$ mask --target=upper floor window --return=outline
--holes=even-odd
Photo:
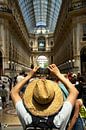
[[[46,42],[44,37],[39,37],[38,40],[38,51],[45,51],[45,48]]]
[[[51,46],[53,46],[53,41],[51,41]]]
[[[33,48],[33,42],[31,41],[29,45],[29,46],[32,52]]]
[[[83,39],[82,37],[83,41],[86,41],[86,24],[83,24]]]

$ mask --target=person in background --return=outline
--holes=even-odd
[[[16,81],[17,79],[17,83],[24,79],[25,71],[23,71],[19,73],[19,76],[18,74]]]
[[[83,122],[79,114],[81,106],[83,105],[83,101],[81,99],[77,99],[74,107],[73,113],[71,114],[71,118],[69,123],[68,126],[67,130],[84,130]]]
[[[6,89],[5,90],[5,85],[3,83],[1,93],[2,104],[2,108],[5,109],[6,107],[6,100],[8,93]]]
[[[24,129],[25,130],[26,127],[24,126],[31,125],[37,125],[41,123],[42,126],[42,118],[46,123],[44,124],[48,124],[49,127],[54,126],[55,129],[64,130],[65,130],[66,127],[70,117],[71,113],[76,101],[78,94],[78,92],[74,85],[60,73],[60,71],[55,64],[50,64],[48,68],[51,72],[52,73],[56,76],[57,76],[60,81],[64,84],[65,84],[66,88],[69,90],[69,94],[66,100],[66,101],[63,102],[62,93],[59,89],[60,89],[57,84],[58,83],[51,83],[54,81],[47,80],[49,81],[42,79],[38,80],[39,84],[34,80],[28,85],[27,90],[28,90],[29,88],[28,94],[26,90],[26,94],[25,92],[26,96],[25,97],[29,97],[27,96],[29,94],[33,95],[30,97],[28,101],[27,98],[25,98],[26,103],[24,104],[23,105],[23,100],[20,96],[19,93],[21,89],[24,85],[34,74],[37,71],[38,67],[34,67],[32,71],[28,74],[27,75],[22,81],[17,84],[16,85],[11,91],[11,96],[17,111],[19,117]],[[48,86],[51,90],[50,91],[46,90],[50,93],[54,93],[50,101],[52,102],[47,104],[46,103],[47,107],[45,107],[46,100],[41,96],[44,102],[43,101],[41,106],[40,101],[40,99],[39,98],[41,93],[42,96],[42,92],[45,92],[47,94],[45,90],[45,88],[47,89],[46,85],[47,85],[46,82],[49,82],[49,86]],[[58,97],[57,88],[60,92],[61,96],[61,102],[59,102],[59,96]],[[43,86],[40,92],[40,94],[38,88],[42,87],[40,86]],[[27,103],[32,104],[32,105],[27,107]],[[44,111],[46,112],[47,109],[48,115],[45,115]],[[59,103],[59,109],[57,109],[57,104]],[[35,92],[34,93],[34,94],[29,93],[31,91]],[[53,108],[51,113],[51,109],[48,110],[48,108]],[[35,103],[38,104],[39,107],[36,106]],[[54,103],[55,107],[51,105]],[[28,110],[28,112],[26,108],[30,107]],[[36,110],[33,112],[32,112],[34,108]],[[36,82],[36,85],[34,85],[34,82]],[[33,98],[31,97],[34,96],[37,96],[35,97]],[[34,91],[37,89],[38,89],[38,91]],[[33,105],[35,107],[33,108],[32,107]],[[41,121],[40,119],[39,117],[41,117]],[[35,118],[35,122],[33,119]],[[32,103],[32,99],[33,99],[33,101]],[[53,112],[54,110],[55,112],[55,113]],[[49,121],[50,119],[51,123]],[[35,95],[40,95],[38,96]],[[38,94],[36,94],[37,92]],[[58,98],[56,98],[57,96]],[[53,101],[52,99],[53,97]],[[39,108],[40,106],[40,110]],[[33,116],[34,118],[32,118]],[[43,84],[40,84],[41,83]],[[57,111],[58,110],[60,111]],[[38,122],[40,123],[37,123]],[[38,124],[35,124],[36,123]]]
[[[80,109],[83,105],[82,96],[82,86],[81,88],[80,84],[76,84],[77,78],[78,77],[74,74],[73,73],[71,80],[70,80],[72,84],[75,84],[75,86],[79,92],[79,94],[76,101],[73,111],[71,115],[71,116],[67,130],[84,130],[83,122],[80,116]]]
[[[82,75],[79,77],[79,87],[78,88],[81,93],[84,106],[86,107],[86,76]]]
[[[78,99],[77,99],[73,109],[73,112],[72,112],[70,120],[66,129],[67,130],[84,130],[84,128],[82,120],[79,114],[80,109],[83,104],[81,93],[81,91],[78,96]],[[66,100],[67,96],[68,98],[69,93],[67,89],[66,89],[64,85],[61,81],[60,82],[58,78],[56,79],[55,77],[55,80],[58,84],[62,91],[64,96],[64,100]],[[74,74],[72,75],[71,76],[70,80],[72,83],[73,84],[76,86],[76,82],[77,78],[76,74]],[[67,78],[68,78],[67,74],[62,74]],[[78,90],[80,91],[79,88]]]
[[[18,83],[22,81],[24,79],[25,75],[25,71],[21,71],[17,77],[16,79],[16,83]],[[22,97],[25,89],[25,85],[21,88],[20,93],[21,97]]]
[[[81,75],[80,71],[78,71],[77,76],[77,81],[79,81],[79,78]]]

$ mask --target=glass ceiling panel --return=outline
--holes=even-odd
[[[42,27],[48,30],[47,32],[51,32],[53,33],[55,29],[56,23],[58,19],[58,16],[62,1],[63,0],[18,0],[23,16],[27,27],[29,32],[34,33],[34,31],[40,27],[42,28]]]

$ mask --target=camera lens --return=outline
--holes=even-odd
[[[36,73],[39,74],[50,74],[50,72],[48,68],[39,68]]]

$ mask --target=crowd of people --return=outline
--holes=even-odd
[[[86,107],[86,77],[81,75],[79,71],[77,74],[76,74],[72,72],[68,72],[67,74],[62,74],[58,68],[55,64],[53,64],[48,66],[49,73],[40,74],[40,75],[37,73],[39,69],[39,67],[32,67],[30,72],[28,74],[24,71],[21,72],[16,76],[12,79],[8,78],[9,85],[5,84],[7,83],[2,80],[2,77],[0,77],[0,96],[2,100],[2,108],[5,109],[7,104],[9,104],[9,100],[12,100],[14,104],[18,114],[20,120],[22,125],[25,130],[29,127],[35,126],[34,127],[38,126],[39,127],[44,127],[47,129],[48,127],[61,130],[84,130],[84,123],[82,119],[80,114],[80,110],[82,106]],[[58,97],[58,95],[56,91],[59,91],[60,95],[60,97]],[[31,93],[33,93],[34,97],[32,98],[31,98]],[[52,86],[55,86],[54,90],[50,88],[54,87]],[[30,94],[28,94],[30,90]],[[30,101],[29,102],[30,97],[31,99]],[[53,102],[54,102],[55,99],[55,104]],[[54,104],[55,108],[54,110]],[[41,125],[37,125],[39,124],[41,124]]]

